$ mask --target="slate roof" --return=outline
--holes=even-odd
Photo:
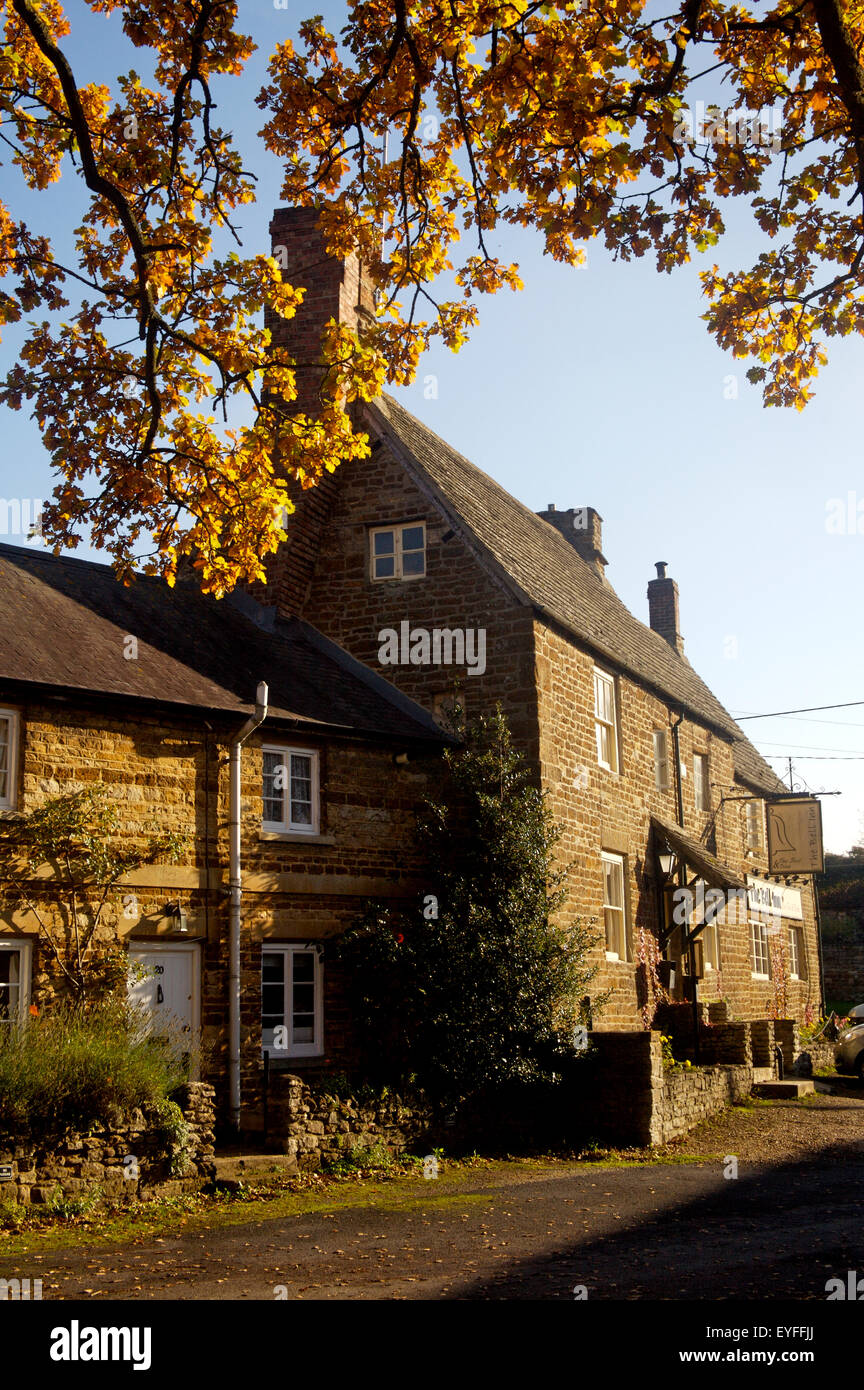
[[[219,601],[202,595],[193,582],[179,582],[173,589],[160,579],[141,577],[127,588],[117,581],[110,566],[54,555],[31,547],[0,546],[0,680],[236,714],[241,721],[252,709],[259,680],[269,682],[269,718],[393,739],[421,739],[448,742],[431,715],[306,623],[296,618],[282,619],[245,596]],[[138,639],[137,660],[124,658],[124,639],[128,634]]]
[[[747,784],[764,791],[782,790],[782,783],[685,658],[677,654],[666,640],[635,617],[556,529],[515,499],[501,486],[447,444],[386,394],[367,408],[373,428],[450,519],[452,524],[507,584],[521,602],[527,603],[580,640],[599,656],[646,683],[733,742],[736,773]]]

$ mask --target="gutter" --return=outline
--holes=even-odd
[[[241,749],[247,739],[267,718],[269,692],[267,684],[263,681],[257,686],[255,712],[243,725],[230,744],[229,764],[229,974],[228,978],[229,1030],[229,1082],[230,1122],[232,1130],[239,1133],[241,1092],[241,1016],[240,943],[242,900],[241,835]]]

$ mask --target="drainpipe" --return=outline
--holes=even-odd
[[[684,825],[683,796],[680,750],[679,729],[684,719],[684,715],[682,711],[671,726],[673,742],[673,748],[676,784],[676,802],[678,823],[683,829]]]
[[[255,712],[244,724],[230,744],[229,813],[229,971],[228,987],[229,999],[229,1095],[231,1128],[236,1134],[240,1127],[241,1074],[241,1005],[240,952],[242,885],[241,852],[241,749],[246,740],[266,719],[268,704],[268,685],[263,681],[257,686]]]
[[[682,711],[672,725],[673,746],[676,784],[676,804],[678,824],[684,828],[683,790],[681,768],[679,729],[685,717]],[[691,939],[688,950],[691,986],[693,995],[692,1002],[694,1041],[694,1061],[698,1064],[700,1056],[698,986],[696,975],[696,960],[695,945]],[[683,886],[687,883],[683,862],[679,866],[679,884]]]

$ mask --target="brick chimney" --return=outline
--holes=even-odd
[[[600,577],[605,580],[605,568],[608,562],[602,552],[602,518],[593,507],[575,508],[558,511],[553,503],[544,511],[537,513],[542,519],[555,527]]]
[[[311,207],[276,208],[270,226],[272,253],[282,268],[283,277],[288,283],[306,290],[303,302],[293,319],[283,319],[268,309],[265,313],[265,326],[270,329],[274,343],[285,347],[304,368],[297,371],[297,410],[314,413],[318,410],[321,373],[314,363],[320,361],[322,331],[331,317],[356,329],[363,317],[374,313],[372,286],[355,254],[343,259],[327,256],[318,224],[319,211]]]
[[[656,562],[657,577],[649,582],[647,592],[649,603],[649,623],[651,628],[665,639],[679,655],[683,655],[683,639],[680,632],[679,609],[679,592],[677,583],[666,575],[667,562]]]
[[[365,315],[374,313],[372,286],[355,254],[343,259],[327,256],[318,223],[318,209],[292,207],[275,209],[270,226],[272,252],[287,282],[306,291],[302,304],[293,318],[283,319],[270,310],[265,311],[265,326],[270,330],[274,344],[284,347],[298,363],[307,365],[296,370],[297,397],[295,410],[315,415],[320,408],[321,365],[321,338],[324,327],[331,318],[355,328]],[[340,481],[337,474],[324,473],[314,488],[306,489],[292,480],[288,488],[296,509],[288,520],[286,541],[265,562],[268,582],[248,585],[249,593],[265,608],[275,605],[283,612],[302,616],[316,562],[318,546],[333,505]]]

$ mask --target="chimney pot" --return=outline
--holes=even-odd
[[[666,579],[667,566],[668,562],[655,562],[655,566],[658,579]]]

